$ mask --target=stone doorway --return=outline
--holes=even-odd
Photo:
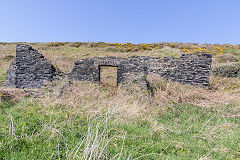
[[[100,74],[99,76],[100,84],[105,87],[115,88],[117,85],[117,75],[118,67],[114,66],[99,66]]]

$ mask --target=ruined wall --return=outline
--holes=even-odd
[[[179,59],[175,58],[170,58],[166,57],[162,58],[154,58],[142,56],[138,56],[126,58],[107,57],[97,58],[90,58],[81,60],[75,63],[75,65],[72,71],[69,75],[72,79],[84,81],[99,82],[100,80],[100,66],[114,66],[118,67],[117,78],[117,83],[123,83],[121,84],[131,83],[135,83],[139,84],[145,88],[147,87],[146,80],[146,75],[153,73],[157,74],[164,78],[164,79],[179,82],[183,84],[188,84],[202,86],[209,86],[209,77],[211,69],[212,56],[209,54],[183,54]]]
[[[117,84],[122,83],[122,84],[131,83],[135,83],[140,84],[145,87],[146,87],[146,79],[145,75],[147,74],[147,68],[146,63],[142,62],[137,58],[127,58],[107,57],[97,57],[93,58],[89,58],[81,60],[75,63],[75,65],[71,73],[68,74],[71,79],[83,81],[98,82],[100,81],[100,66],[111,66],[118,67],[117,72]]]
[[[209,77],[211,70],[212,55],[210,54],[194,54],[188,53],[190,54],[182,54],[182,55],[179,59],[175,58],[166,58],[168,57],[160,58],[149,58],[146,62],[148,66],[148,73],[155,73],[159,75],[167,80],[170,80],[182,83],[183,84],[188,84],[200,86],[208,86],[209,84]]]
[[[9,67],[5,80],[4,86],[8,87],[21,88],[40,88],[43,84],[44,81],[48,81],[53,79],[56,73],[56,70],[53,65],[44,58],[38,51],[33,49],[31,46],[27,45],[18,45],[16,49],[16,57]]]
[[[77,61],[72,71],[68,74],[68,78],[81,81],[98,82],[100,81],[100,66],[113,66],[118,68],[117,73],[117,84],[123,83],[123,85],[131,83],[135,83],[143,88],[147,88],[146,76],[149,74],[154,73],[159,75],[165,79],[175,81],[184,84],[188,84],[200,86],[209,86],[209,77],[211,69],[212,55],[208,54],[184,54],[179,58],[155,58],[143,56],[138,56],[126,58],[110,57],[100,57],[88,58]],[[49,62],[39,53],[30,46],[26,45],[18,45],[16,51],[16,57],[10,66],[6,76],[6,80],[3,86],[19,88],[40,88],[43,84],[44,81],[53,80],[59,73],[50,62]]]

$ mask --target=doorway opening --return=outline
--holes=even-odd
[[[104,86],[105,87],[112,88],[116,88],[117,84],[117,73],[118,67],[114,66],[99,66],[100,72],[100,76],[99,74],[100,80],[100,85]]]

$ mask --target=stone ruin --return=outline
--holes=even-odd
[[[135,83],[143,88],[147,88],[146,76],[149,74],[154,73],[162,77],[167,80],[170,80],[184,84],[189,84],[197,86],[202,86],[204,87],[209,86],[209,77],[211,70],[212,55],[203,53],[201,54],[184,54],[179,58],[170,58],[166,57],[160,58],[155,58],[144,56],[136,56],[127,58],[109,57],[100,57],[88,58],[77,61],[71,72],[67,74],[59,71],[36,50],[28,45],[21,44],[16,47],[16,57],[11,64],[6,75],[4,86],[16,88],[39,88],[44,85],[44,81],[51,81],[64,74],[70,79],[74,80],[94,82],[100,82],[100,66],[106,66],[117,67],[117,85],[122,84],[123,85],[131,83]]]
[[[18,45],[16,48],[16,56],[12,63],[11,64],[7,72],[5,79],[4,86],[14,88],[39,88],[43,85],[44,81],[48,81],[53,80],[55,76],[56,78],[57,72],[54,66],[48,61],[36,50],[31,47],[32,46],[26,45]]]

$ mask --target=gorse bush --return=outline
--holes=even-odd
[[[217,76],[225,77],[240,78],[240,63],[227,63],[227,64],[216,66],[218,67],[213,68],[212,73]]]
[[[169,42],[155,43],[148,44],[148,43],[141,44],[125,43],[115,43],[95,42],[85,43],[83,42],[76,42],[71,45],[73,47],[79,47],[83,45],[86,45],[90,47],[105,48],[112,47],[110,48],[115,48],[121,52],[131,52],[148,51],[161,49],[165,47],[168,47],[173,49],[177,49],[184,53],[207,53],[215,55],[219,55],[230,51],[238,51],[240,47],[240,45],[220,45],[216,44],[212,45],[208,44],[204,44],[202,45],[194,43],[173,43]]]
[[[48,46],[53,47],[62,46],[66,44],[65,42],[51,42],[53,43],[49,43]]]

